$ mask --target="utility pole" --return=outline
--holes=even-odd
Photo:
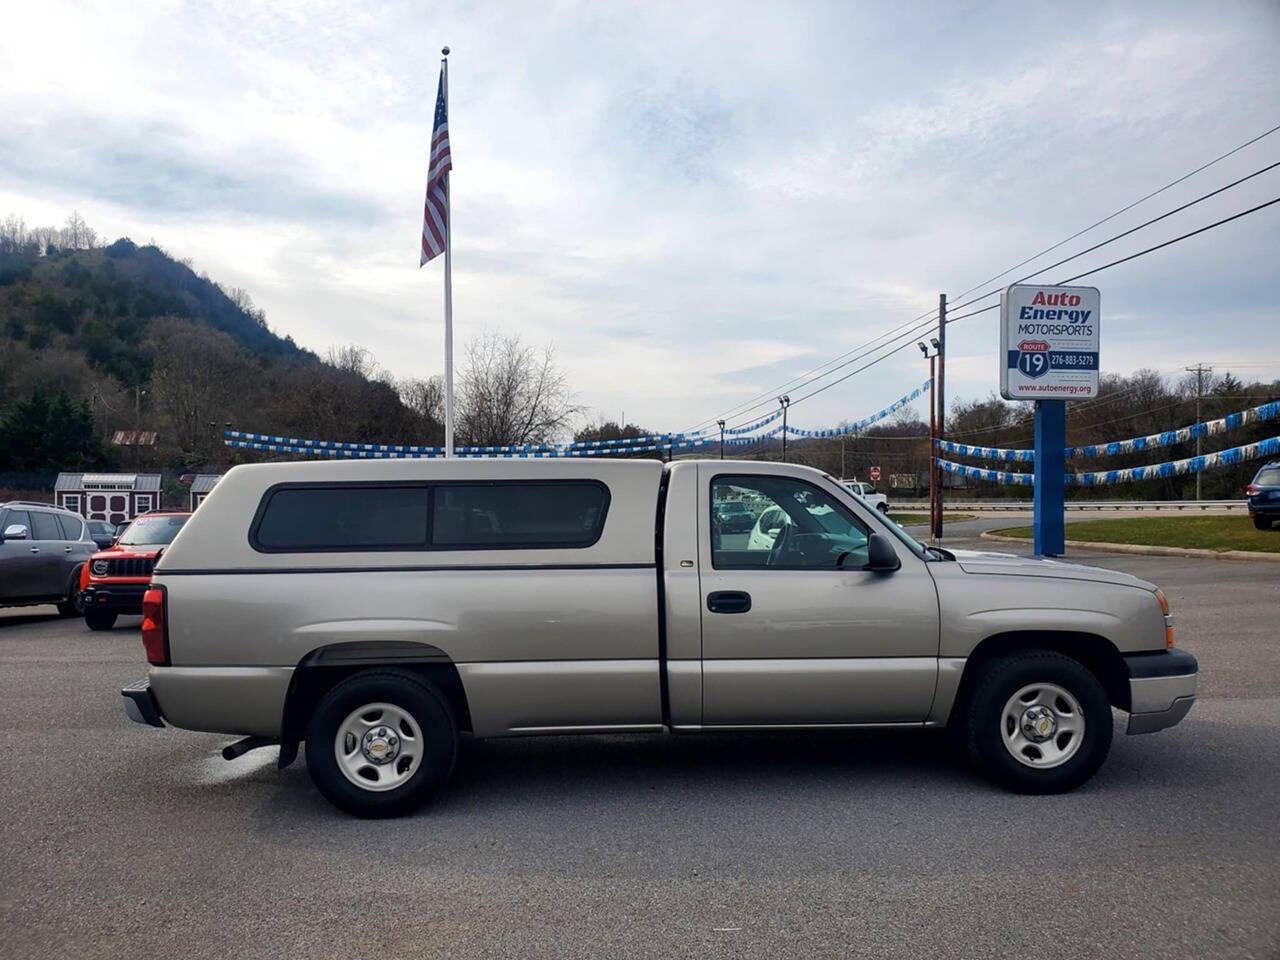
[[[1212,372],[1213,367],[1206,367],[1200,362],[1194,367],[1186,367],[1185,370],[1196,374],[1196,399],[1195,420],[1197,425],[1196,448],[1196,457],[1201,456],[1203,438],[1198,429],[1201,419],[1201,403],[1203,395],[1203,385],[1204,375]],[[1198,469],[1195,474],[1196,490],[1196,500],[1200,501],[1202,497],[1202,472]]]
[[[726,422],[723,418],[717,421],[720,432],[720,459],[724,460],[724,448],[725,426]]]
[[[937,352],[936,402],[937,408],[935,437],[940,442],[945,441],[945,376],[947,295],[944,293],[939,295],[939,324]],[[936,512],[933,524],[933,537],[937,542],[943,538],[943,491],[942,474],[936,463],[937,455],[936,447],[931,452],[931,468],[934,472],[936,488]]]
[[[842,433],[840,439],[840,451],[841,455],[840,464],[840,477],[842,480],[847,476],[845,466],[845,434]]]
[[[929,346],[922,341],[916,344],[930,364],[929,398],[930,408],[930,425],[928,455],[929,477],[930,530],[932,535],[938,516],[938,501],[935,480],[934,458],[937,452],[935,443],[936,435],[936,366],[940,340],[931,337],[932,353]]]
[[[786,463],[787,425],[787,410],[791,401],[788,395],[784,395],[777,398],[782,408],[783,421],[782,432],[782,462]]]

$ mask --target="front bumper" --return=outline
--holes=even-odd
[[[125,700],[125,714],[135,722],[161,728],[165,727],[159,707],[151,690],[150,678],[146,677],[123,688],[121,692]]]
[[[109,582],[90,582],[83,591],[84,604],[85,610],[94,609],[125,615],[140,615],[142,611],[142,600],[149,583],[115,583]]]
[[[1177,724],[1188,714],[1196,698],[1198,671],[1198,664],[1194,656],[1182,650],[1173,649],[1161,652],[1124,656],[1130,675],[1130,717],[1126,733],[1131,735],[1155,732]]]

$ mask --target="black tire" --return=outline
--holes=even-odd
[[[117,613],[88,609],[84,614],[86,623],[91,630],[98,631],[106,631],[112,629],[117,619]]]
[[[1029,794],[1049,794],[1071,791],[1091,778],[1106,759],[1112,742],[1113,720],[1108,695],[1096,676],[1080,663],[1064,655],[1044,650],[1033,650],[998,658],[981,665],[960,719],[962,739],[969,756],[990,779],[1012,791]],[[1038,769],[1018,759],[1005,745],[1003,715],[1006,704],[1024,687],[1048,682],[1064,689],[1079,702],[1085,728],[1070,757],[1057,766]]]
[[[402,816],[415,810],[431,799],[451,774],[458,752],[458,724],[447,698],[430,682],[412,673],[395,670],[368,670],[354,675],[336,685],[321,700],[310,717],[306,734],[306,762],[309,773],[318,790],[339,809],[360,818],[382,818]],[[416,769],[403,785],[382,792],[357,786],[341,769],[334,745],[341,725],[353,712],[365,704],[387,703],[406,711],[419,726],[424,741]]]
[[[1267,530],[1271,528],[1272,522],[1271,518],[1258,515],[1253,516],[1253,523],[1256,529],[1261,530]]]
[[[61,617],[67,618],[82,616],[84,612],[83,597],[79,587],[81,572],[83,567],[79,566],[74,570],[69,583],[67,599],[57,604],[57,609]]]
[[[889,509],[887,503],[882,503],[877,506],[877,510],[883,514],[887,515]]]

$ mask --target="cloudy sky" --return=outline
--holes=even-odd
[[[590,414],[678,430],[715,417],[935,307],[939,291],[952,297],[1280,123],[1280,3],[1257,2],[1029,3],[610,3],[84,2],[6,3],[0,57],[0,209],[39,223],[62,221],[74,207],[103,234],[156,242],[226,285],[248,288],[274,329],[317,351],[356,341],[398,375],[428,375],[442,370],[442,261],[417,269],[426,154],[442,43],[451,55],[455,333],[461,344],[487,328],[552,345]],[[1276,308],[1280,204],[1087,281],[1102,288],[1104,371],[1177,370],[1198,360],[1269,378],[1280,376],[1280,312]],[[817,427],[868,414],[918,383],[928,372],[914,346],[793,408],[792,422]],[[1013,279],[1280,159],[1280,131],[1036,262]],[[1280,195],[1280,168],[1038,279],[1059,280]],[[995,312],[950,326],[949,397],[983,396],[998,386]]]

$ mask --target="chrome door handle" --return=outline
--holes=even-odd
[[[64,552],[67,553],[71,553],[73,548],[69,546],[65,546],[67,547],[64,547]]]
[[[36,553],[38,554],[40,552],[38,547],[29,547],[31,553]]]

